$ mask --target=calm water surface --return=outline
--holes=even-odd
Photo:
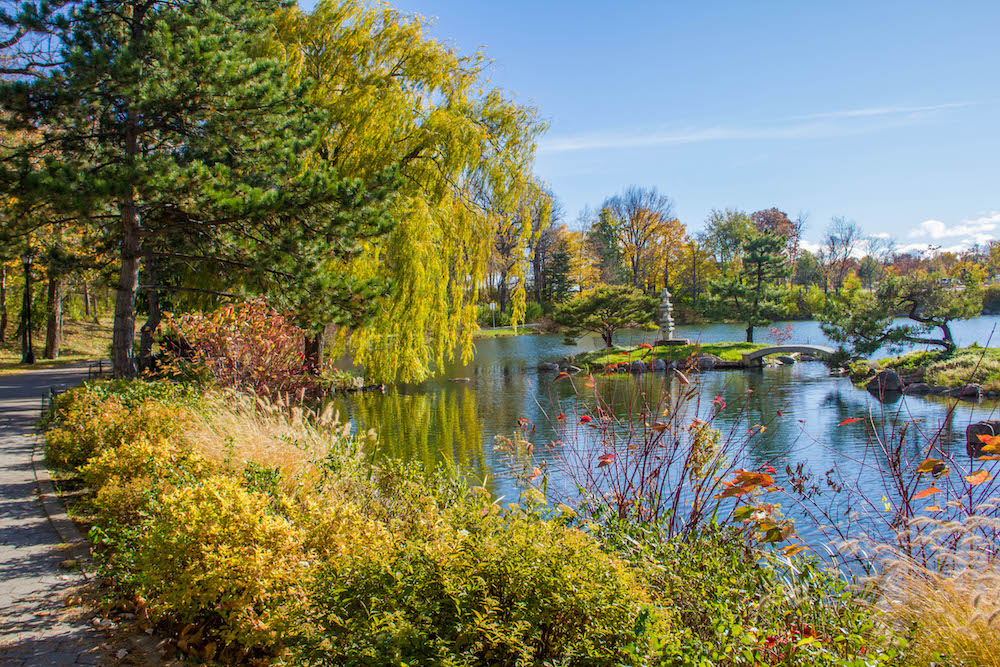
[[[598,378],[596,388],[587,387],[584,375],[553,383],[554,374],[537,371],[538,364],[597,347],[600,339],[584,338],[575,346],[564,346],[560,335],[531,335],[478,341],[472,362],[452,364],[441,377],[422,383],[338,399],[338,407],[358,429],[376,429],[383,454],[434,466],[443,459],[454,461],[475,480],[484,480],[496,494],[516,499],[516,482],[508,460],[496,443],[496,436],[510,436],[518,429],[519,419],[529,419],[537,428],[531,438],[542,458],[560,456],[568,446],[586,447],[594,431],[578,427],[578,415],[594,412],[594,390],[616,397],[614,409],[620,414],[635,413],[639,404],[661,405],[682,390],[675,376],[660,374]],[[766,424],[766,430],[748,440],[745,467],[771,465],[780,470],[800,464],[819,474],[836,467],[878,499],[882,483],[878,462],[865,454],[871,437],[862,423],[838,426],[844,419],[871,415],[889,431],[908,421],[910,448],[917,457],[922,434],[937,439],[946,449],[965,455],[965,428],[970,422],[997,416],[997,402],[969,403],[933,397],[898,397],[888,404],[853,386],[847,378],[832,377],[822,363],[802,363],[753,371],[722,371],[701,373],[691,411],[704,417],[712,412],[715,396],[726,403],[713,422],[724,434],[742,437],[755,424]],[[678,326],[677,335],[706,343],[741,340],[744,330],[738,325]],[[1000,317],[983,317],[954,325],[953,332],[960,345],[989,342]],[[829,344],[816,322],[777,323],[791,327],[793,343]],[[656,333],[631,331],[618,338],[621,345],[652,341]],[[757,340],[767,342],[768,330],[757,330]],[[811,529],[800,520],[799,531],[808,537]],[[560,412],[570,416],[565,422],[555,419]]]

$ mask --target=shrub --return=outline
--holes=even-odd
[[[82,478],[95,493],[91,503],[101,524],[112,530],[137,523],[147,514],[149,506],[167,489],[196,481],[210,474],[211,465],[199,455],[164,441],[153,441],[139,433],[135,439],[122,442],[116,446],[105,450],[90,459],[81,469]]]
[[[264,396],[301,391],[313,385],[312,379],[304,370],[304,331],[260,300],[226,307],[210,313],[190,313],[167,318],[165,329],[169,338],[180,342],[173,343],[169,368],[173,373],[183,375],[194,371],[194,376],[200,378],[205,375],[220,386],[248,390],[257,395]]]
[[[657,604],[670,608],[679,631],[664,644],[662,658],[669,665],[868,665],[891,664],[900,654],[898,642],[872,605],[873,593],[855,590],[839,573],[823,569],[814,558],[779,558],[756,547],[744,532],[732,527],[710,526],[664,543],[654,531],[621,525],[603,529],[601,537],[608,546],[617,547],[635,568],[646,571],[649,588]]]
[[[269,652],[281,644],[278,627],[288,611],[299,599],[307,563],[302,562],[302,533],[283,518],[269,514],[267,498],[244,489],[233,478],[213,476],[194,486],[182,487],[164,497],[154,517],[148,523],[135,556],[135,582],[140,596],[147,601],[151,616],[200,627],[204,644],[216,641],[225,647],[230,659],[256,652]]]
[[[532,301],[526,304],[524,320],[524,323],[531,323],[536,321],[541,318],[544,312],[542,304]]]
[[[55,403],[55,417],[50,429],[46,433],[46,460],[49,465],[62,469],[76,469],[100,452],[137,439],[141,436],[154,443],[164,442],[183,429],[183,413],[179,408],[194,401],[189,389],[167,382],[94,381],[58,397]]]
[[[983,291],[983,308],[992,312],[1000,311],[1000,284],[992,284],[985,287]]]
[[[315,625],[303,640],[302,649],[307,659],[317,663],[342,665],[465,664],[514,665],[526,664],[611,665],[639,662],[665,624],[662,613],[653,608],[636,578],[621,561],[603,552],[591,536],[517,507],[503,510],[487,503],[469,503],[465,510],[449,517],[449,526],[432,539],[397,540],[388,549],[349,554],[329,560],[319,568],[311,594],[310,618]]]

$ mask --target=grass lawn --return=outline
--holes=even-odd
[[[67,319],[64,323],[63,338],[59,358],[54,360],[42,359],[44,348],[44,333],[34,336],[36,363],[32,366],[21,365],[20,339],[12,339],[13,334],[9,332],[8,342],[0,345],[0,375],[35,368],[45,368],[79,361],[108,358],[112,334],[110,316],[103,318],[96,324],[90,321],[71,321]]]
[[[651,349],[638,347],[602,349],[580,355],[576,358],[577,364],[600,367],[610,364],[628,363],[640,358],[647,362],[657,359],[668,361],[681,361],[697,353],[709,354],[726,361],[741,361],[742,355],[769,346],[764,344],[737,342],[708,344],[694,344],[682,346],[658,346]]]
[[[919,381],[932,385],[942,385],[950,387],[956,387],[971,383],[980,384],[984,390],[1000,392],[1000,349],[974,347],[961,348],[949,355],[942,351],[918,351],[891,358],[882,359],[877,362],[882,368],[894,369],[902,375],[916,375]]]
[[[531,327],[519,326],[516,330],[511,328],[493,329],[481,329],[474,333],[473,339],[485,339],[511,337],[525,335],[533,335],[542,333],[538,327]]]

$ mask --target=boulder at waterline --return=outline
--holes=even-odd
[[[902,385],[898,374],[893,370],[887,369],[881,371],[871,380],[867,383],[866,388],[868,391],[876,395],[880,395],[887,392],[901,392]]]

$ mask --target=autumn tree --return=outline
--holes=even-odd
[[[834,217],[826,229],[821,252],[821,261],[825,275],[824,290],[828,291],[831,287],[835,294],[839,294],[854,260],[854,255],[859,249],[864,239],[863,231],[859,224],[854,221],[841,217]]]
[[[655,252],[658,244],[664,236],[665,222],[673,217],[673,201],[667,196],[659,193],[656,188],[644,188],[632,185],[621,193],[606,199],[602,206],[602,216],[606,211],[617,234],[624,261],[628,282],[635,288],[645,289],[650,283],[649,276],[655,264]]]
[[[657,262],[661,270],[662,282],[657,280],[650,281],[653,287],[666,287],[672,291],[672,286],[681,272],[686,253],[686,228],[676,217],[660,218],[654,238],[651,256],[652,265],[647,273],[656,278]]]
[[[641,291],[630,286],[602,286],[593,290],[580,294],[558,308],[552,318],[558,323],[566,327],[598,333],[608,348],[612,347],[615,333],[622,328],[632,325],[644,325],[652,322],[655,316],[658,300],[654,297],[644,295]]]
[[[702,295],[717,271],[712,259],[712,255],[706,247],[706,241],[702,235],[686,236],[682,247],[683,253],[680,265],[680,280],[682,287],[682,292],[674,292],[675,299],[686,297],[691,309],[697,313],[702,306]]]
[[[706,220],[705,245],[712,253],[719,265],[725,269],[738,268],[738,262],[742,255],[744,242],[754,233],[753,220],[743,211],[732,209],[719,210],[713,209]]]

